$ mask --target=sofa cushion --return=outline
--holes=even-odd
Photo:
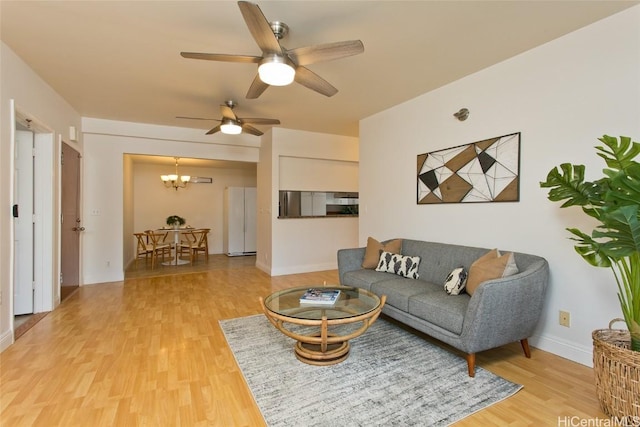
[[[387,276],[389,280],[379,281],[372,284],[370,290],[379,296],[386,295],[387,297],[386,304],[390,305],[402,311],[408,312],[409,302],[410,297],[426,292],[435,288],[443,292],[440,286],[420,280],[415,280],[404,278],[386,273],[379,273]]]
[[[388,273],[378,272],[368,269],[361,269],[359,270],[349,271],[344,274],[342,279],[341,284],[345,286],[351,286],[365,289],[366,290],[371,290],[371,285],[377,282],[388,280],[391,277]]]
[[[444,284],[444,289],[448,295],[458,295],[465,289],[467,278],[467,273],[464,267],[458,267],[453,270],[448,276]]]
[[[468,294],[472,295],[480,284],[485,281],[509,276],[518,273],[518,269],[514,257],[513,253],[509,253],[501,255],[497,249],[493,249],[475,261],[470,267],[467,281],[466,290]]]
[[[424,280],[442,285],[447,277],[455,267],[463,266],[468,270],[471,264],[477,259],[487,252],[488,248],[477,248],[443,243],[418,241],[409,239],[402,239],[402,255],[415,256],[421,257],[421,261],[418,272],[420,280]]]
[[[420,262],[420,257],[410,257],[383,251],[379,258],[379,262],[376,268],[377,271],[392,273],[405,277],[413,279],[418,279],[418,269]]]
[[[382,243],[368,236],[364,258],[361,267],[368,269],[374,269],[377,267],[382,251],[386,251],[392,253],[401,254],[402,240],[398,239],[391,240],[385,243]]]
[[[439,285],[436,289],[412,296],[409,300],[409,306],[408,313],[458,335],[462,333],[463,324],[468,305],[471,297],[466,294],[462,294],[454,298],[450,297]]]

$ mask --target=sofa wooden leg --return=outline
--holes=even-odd
[[[521,345],[525,355],[527,358],[531,358],[531,354],[528,342],[528,339],[524,338],[526,339],[520,340]]]
[[[466,355],[466,358],[468,366],[468,373],[470,377],[475,377],[475,353],[470,353]]]

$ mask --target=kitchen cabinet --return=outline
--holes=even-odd
[[[328,216],[335,217],[354,216],[358,216],[358,205],[359,201],[357,192],[333,192],[299,191],[288,191],[280,190],[279,195],[279,218],[327,217]]]
[[[326,216],[326,193],[322,192],[301,192],[300,200],[301,206],[301,216]]]

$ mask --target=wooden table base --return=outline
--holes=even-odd
[[[344,311],[345,317],[328,319],[325,313],[318,319],[308,319],[295,317],[296,311],[303,312],[309,311],[310,307],[303,307],[295,308],[289,315],[278,313],[267,308],[263,299],[259,298],[260,303],[268,320],[280,331],[287,336],[297,341],[294,350],[296,357],[301,361],[308,364],[324,366],[340,363],[348,358],[350,347],[349,340],[357,337],[364,333],[368,328],[378,317],[386,301],[386,296],[382,295],[376,307],[359,315],[349,316],[352,312],[350,307],[334,306],[330,307],[314,307],[318,310]],[[329,327],[361,322],[360,327],[344,335],[339,335],[329,332]],[[307,335],[289,330],[285,324],[308,326],[319,328],[319,332]]]
[[[323,366],[335,364],[339,363],[347,359],[349,354],[350,346],[348,341],[343,341],[336,343],[326,345],[326,350],[322,352],[322,344],[317,344],[299,341],[295,344],[295,354],[299,361],[309,364]]]

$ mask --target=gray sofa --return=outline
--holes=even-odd
[[[475,376],[475,356],[477,352],[497,347],[512,342],[520,341],[526,357],[531,357],[527,339],[533,334],[541,313],[548,279],[548,263],[543,257],[515,252],[514,254],[519,273],[511,276],[487,281],[478,286],[473,294],[448,295],[444,290],[443,284],[451,271],[462,265],[468,270],[473,262],[486,253],[489,249],[406,239],[402,239],[402,255],[421,257],[417,280],[361,267],[366,248],[340,249],[337,255],[340,281],[342,285],[362,288],[388,297],[382,312],[388,316],[454,347],[466,353],[469,376]]]

